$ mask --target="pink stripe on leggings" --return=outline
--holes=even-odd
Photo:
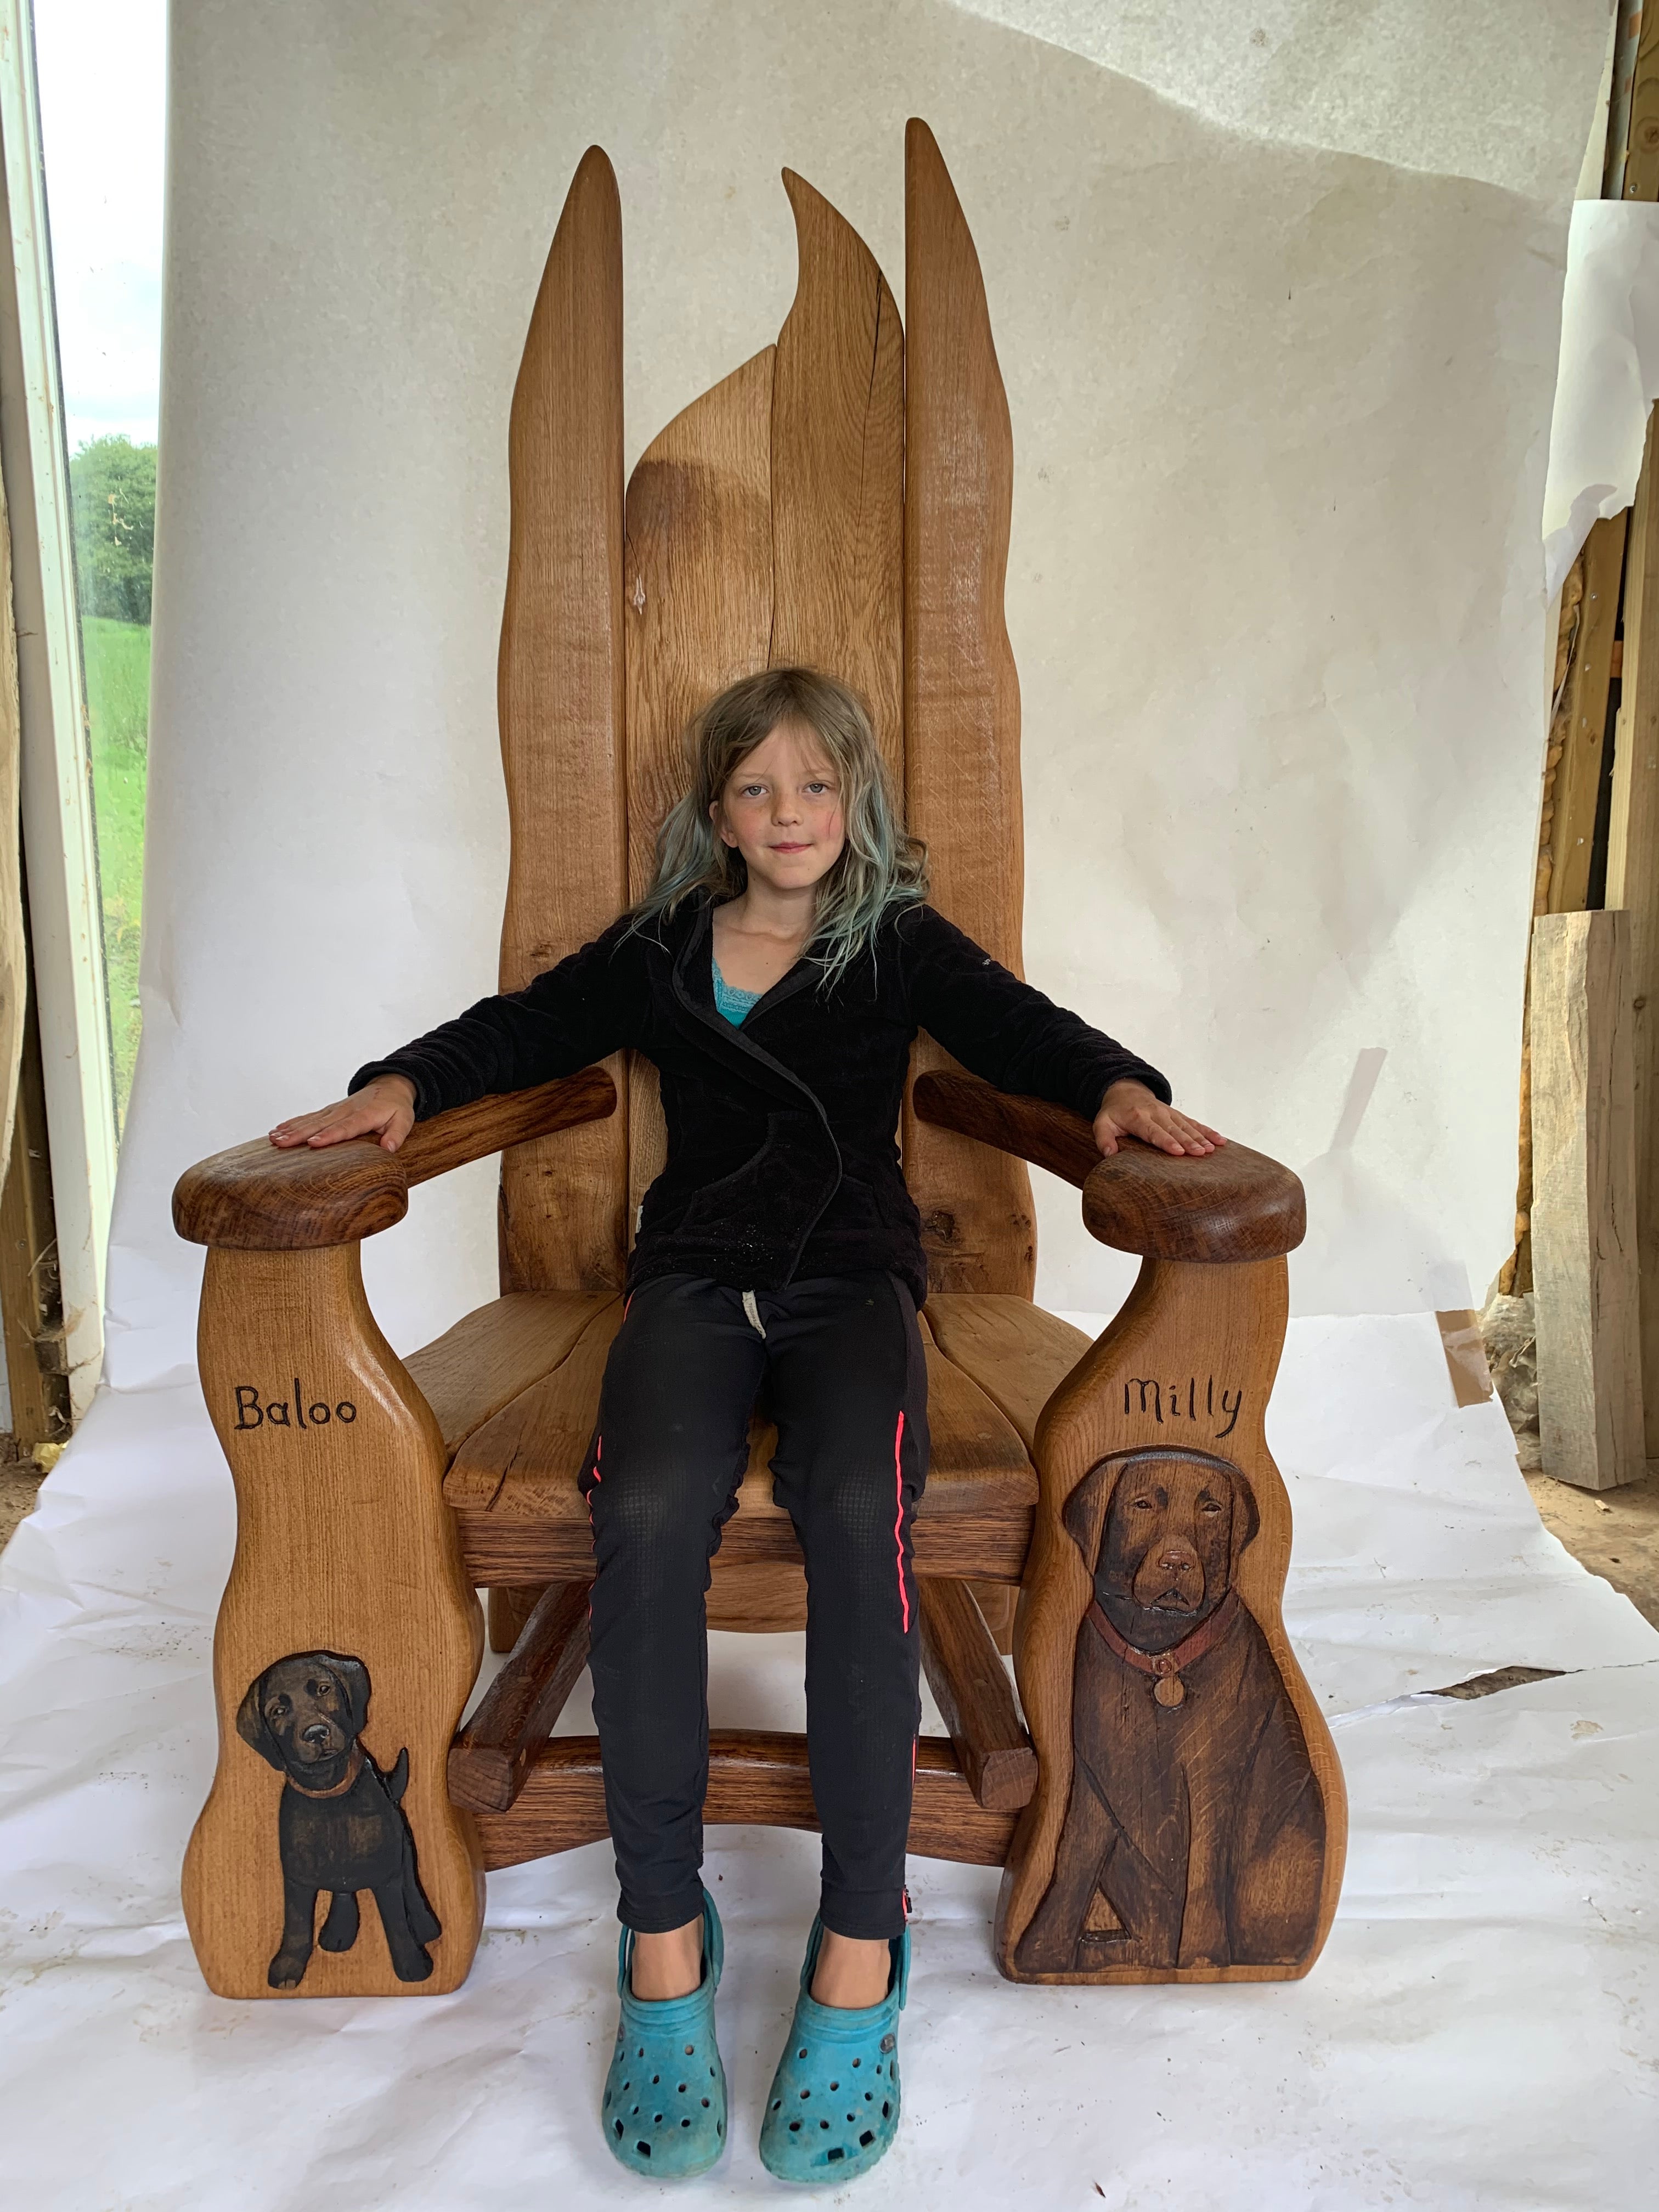
[[[905,1582],[902,1548],[902,1445],[904,1426],[904,1415],[901,1408],[897,1419],[895,1449],[896,1486],[896,1514],[895,1532],[899,1589],[901,1599],[903,1632],[908,1633],[910,1622],[910,1610]]]

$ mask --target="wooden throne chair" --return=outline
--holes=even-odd
[[[585,1662],[591,1536],[575,1483],[621,1300],[630,1224],[663,1149],[653,1071],[616,1063],[428,1120],[391,1157],[369,1142],[280,1154],[261,1139],[191,1168],[174,1194],[179,1234],[209,1247],[200,1308],[200,1381],[235,1483],[239,1537],[214,1644],[219,1764],[184,1869],[186,1920],[207,1982],[223,1996],[442,1993],[466,1977],[480,1933],[484,1873],[605,1835],[597,1740],[550,1733]],[[1130,1146],[1103,1160],[1084,1121],[971,1079],[922,1038],[900,1133],[906,1175],[925,1222],[933,1468],[914,1528],[925,1669],[949,1734],[919,1743],[911,1850],[1003,1869],[994,1953],[1009,1978],[1059,1983],[1279,1979],[1308,1971],[1335,1912],[1346,1821],[1336,1753],[1281,1626],[1291,1510],[1262,1430],[1286,1323],[1286,1255],[1304,1230],[1297,1179],[1239,1144],[1199,1160]],[[598,933],[645,884],[685,723],[717,688],[769,662],[817,665],[860,691],[933,866],[935,904],[1012,969],[1021,968],[1022,843],[1018,683],[1002,616],[1012,481],[1011,428],[975,246],[933,135],[913,120],[906,141],[906,326],[871,252],[823,197],[786,171],[799,240],[799,288],[779,337],[659,432],[623,486],[621,220],[613,170],[597,148],[580,163],[544,268],[510,412],[511,545],[499,671],[500,725],[513,838],[499,977],[514,989]],[[378,1331],[361,1282],[360,1243],[404,1217],[411,1185],[498,1152],[501,1297],[404,1361]],[[770,1432],[757,1419],[748,1472],[713,1571],[711,1626],[769,1630],[804,1625],[805,1585],[792,1524],[769,1495]],[[1079,1187],[1090,1232],[1144,1261],[1133,1292],[1097,1343],[1035,1305],[1030,1162]],[[803,1737],[721,1729],[714,1716],[707,1821],[816,1826]],[[1145,1648],[1121,1627],[1159,1544],[1204,1553],[1205,1620],[1172,1650]],[[504,1666],[463,1729],[484,1639],[482,1589]]]

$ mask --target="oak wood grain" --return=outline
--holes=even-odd
[[[563,1361],[469,1434],[459,1448],[446,1480],[445,1498],[458,1513],[469,1570],[492,1589],[591,1572],[591,1529],[577,1482],[598,1416],[604,1369],[623,1308],[614,1301],[593,1318]],[[932,1465],[915,1522],[917,1573],[969,1572],[988,1580],[1018,1581],[1037,1493],[1037,1478],[1022,1440],[987,1393],[927,1341]],[[770,1462],[777,1443],[775,1426],[757,1414],[750,1424],[749,1462],[714,1564],[717,1590],[731,1570],[760,1565],[799,1571],[799,1552],[790,1516],[773,1498]],[[768,1630],[793,1624],[799,1600],[777,1581],[751,1624]],[[742,1608],[721,1594],[710,1615],[718,1626],[744,1626]]]
[[[1306,1233],[1305,1199],[1298,1177],[1279,1164],[1234,1140],[1203,1157],[1172,1156],[1132,1139],[1122,1139],[1115,1155],[1101,1156],[1089,1123],[1068,1109],[1044,1101],[1006,1095],[973,1077],[930,1073],[917,1078],[913,1094],[916,1115],[1020,1155],[1084,1190],[1084,1224],[1099,1242],[1144,1256],[1227,1263],[1278,1256],[1297,1248]]]
[[[610,161],[594,146],[578,164],[543,272],[513,397],[508,432],[510,514],[507,572],[498,667],[500,739],[512,836],[500,959],[500,988],[512,992],[599,934],[626,904],[623,590],[623,270],[620,201]],[[558,1145],[544,1136],[507,1151],[501,1166],[499,1243],[501,1289],[620,1290],[625,1260],[626,1114]]]
[[[625,504],[624,589],[627,711],[627,822],[629,896],[642,896],[653,873],[656,836],[665,815],[685,786],[684,736],[692,720],[727,684],[768,665],[774,606],[770,440],[775,347],[768,347],[684,410],[645,448],[629,480]],[[630,1231],[641,1197],[665,1163],[665,1144],[656,1069],[635,1054],[630,1068],[628,1215]]]
[[[418,1123],[394,1153],[368,1137],[321,1148],[276,1149],[265,1136],[210,1157],[185,1171],[173,1193],[173,1223],[179,1237],[199,1244],[242,1250],[300,1250],[355,1243],[393,1224],[405,1215],[410,1188],[472,1160],[614,1114],[617,1093],[608,1073],[598,1066],[524,1091],[487,1097]]]
[[[434,1340],[409,1355],[405,1364],[438,1422],[447,1455],[451,1457],[466,1437],[565,1358],[586,1326],[611,1301],[604,1293],[552,1291],[512,1293],[473,1310]]]
[[[548,1586],[532,1611],[506,1666],[499,1672],[467,1724],[455,1735],[447,1757],[447,1786],[453,1802],[476,1810],[506,1810],[519,1796],[534,1756],[550,1736],[587,1661],[590,1583],[577,1581]]]
[[[1148,1260],[1121,1311],[1056,1389],[1037,1425],[1036,1458],[1042,1487],[1016,1629],[1015,1665],[1022,1705],[1039,1760],[1038,1790],[1022,1816],[1000,1895],[995,1946],[1000,1970],[1018,1980],[1126,1982],[1291,1979],[1309,1971],[1335,1913],[1346,1843],[1346,1798],[1334,1745],[1283,1629],[1282,1597],[1291,1541],[1290,1499],[1267,1446],[1263,1421],[1283,1343],[1289,1291],[1284,1259],[1230,1266]],[[1296,1717],[1320,1797],[1324,1837],[1312,1934],[1304,1954],[1290,1963],[1129,1965],[1037,1972],[1020,1966],[1018,1948],[1053,1886],[1075,1781],[1074,1729],[1080,1724],[1112,1737],[1111,1715],[1079,1720],[1073,1698],[1096,1584],[1063,1514],[1073,1491],[1111,1455],[1150,1447],[1187,1449],[1224,1458],[1240,1471],[1253,1492],[1260,1527],[1237,1557],[1231,1585],[1261,1634]],[[1151,1800],[1167,1778],[1149,1765],[1139,1785]],[[1114,1785],[1133,1799],[1137,1775],[1114,1771]]]
[[[774,599],[770,664],[807,665],[836,678],[865,699],[896,793],[902,789],[903,394],[903,346],[897,307],[872,254],[845,220],[809,183],[786,168],[782,177],[796,222],[799,272],[795,299],[778,338],[773,386],[771,446]]]
[[[1046,1401],[1088,1349],[1091,1340],[1082,1331],[1024,1298],[1010,1295],[958,1293],[930,1297],[924,1312],[934,1340],[945,1358],[965,1372],[995,1404],[1018,1433],[1029,1453],[1034,1452],[1037,1424]]]
[[[1029,1802],[1036,1786],[1036,1760],[998,1649],[972,1593],[963,1582],[936,1577],[918,1580],[922,1664],[963,1772],[978,1804],[999,1812],[1015,1812]]]
[[[585,1522],[575,1518],[523,1517],[464,1504],[453,1508],[469,1578],[477,1585],[495,1589],[572,1578],[592,1572],[592,1541]],[[915,1573],[920,1578],[938,1575],[978,1582],[1019,1584],[1030,1541],[1036,1510],[1033,1504],[1012,1503],[972,1514],[945,1512],[918,1517],[914,1530]],[[718,1577],[728,1565],[799,1564],[801,1554],[787,1516],[738,1511],[726,1525],[714,1569]],[[742,1623],[728,1616],[720,1625],[735,1628]]]
[[[803,1560],[741,1564],[717,1554],[706,1602],[707,1624],[711,1630],[763,1633],[799,1632],[805,1629],[807,1615],[807,1589]]]
[[[444,1773],[450,1741],[477,1674],[482,1640],[480,1607],[463,1570],[453,1520],[441,1502],[444,1446],[430,1410],[374,1323],[363,1292],[356,1245],[307,1251],[210,1251],[204,1273],[199,1340],[202,1389],[236,1488],[238,1537],[213,1645],[219,1748],[212,1788],[191,1837],[184,1872],[184,1907],[197,1957],[210,1986],[221,1996],[272,1996],[266,1976],[283,1925],[283,1876],[278,1846],[278,1808],[288,1784],[238,1733],[237,1712],[252,1684],[279,1658],[313,1652],[356,1658],[368,1668],[371,1692],[361,1741],[384,1773],[407,1751],[408,1780],[401,1807],[414,1838],[420,1882],[441,1925],[426,1981],[398,1979],[374,1904],[364,1897],[360,1934],[347,1951],[313,1950],[295,1993],[305,1996],[438,1994],[459,1986],[476,1948],[483,1905],[476,1832],[449,1800]]]
[[[905,629],[905,771],[908,827],[929,847],[933,903],[1007,968],[1022,973],[1023,853],[1018,684],[1003,614],[1013,480],[1012,435],[976,252],[944,161],[928,126],[913,118],[906,135]],[[902,1131],[906,1180],[921,1211],[930,1279],[937,1290],[1031,1294],[1035,1277],[1035,1226],[1029,1175],[1013,1157],[979,1151],[956,1132],[923,1121],[908,1104]],[[917,1073],[955,1065],[933,1039],[920,1038],[912,1060]]]
[[[509,1811],[477,1815],[485,1866],[493,1870],[599,1840],[608,1833],[596,1736],[553,1738],[534,1758],[523,1790]],[[811,1830],[818,1826],[803,1735],[759,1731],[713,1730],[710,1735],[709,1781],[702,1816],[708,1825],[753,1824]],[[989,1866],[1001,1864],[1014,1824],[1012,1814],[988,1811],[975,1801],[948,1740],[924,1737],[918,1741],[908,1851],[915,1855]]]

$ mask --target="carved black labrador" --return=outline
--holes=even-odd
[[[390,1773],[383,1774],[357,1740],[366,1723],[371,1691],[368,1668],[359,1658],[318,1651],[288,1656],[268,1667],[251,1685],[238,1711],[238,1734],[286,1778],[277,1818],[285,1905],[282,1942],[267,1972],[272,1988],[297,1987],[311,1957],[317,1898],[325,1889],[332,1897],[319,1940],[325,1951],[351,1949],[360,1929],[357,1893],[367,1888],[375,1899],[395,1974],[404,1982],[424,1981],[434,1969],[426,1945],[441,1935],[441,1925],[420,1885],[413,1835],[401,1804],[408,1778],[408,1752],[401,1749]]]
[[[1148,1449],[1102,1462],[1071,1494],[1061,1517],[1094,1577],[1094,1600],[1079,1634],[1073,1676],[1073,1781],[1050,1888],[1016,1949],[1019,1968],[1035,1973],[1082,1973],[1115,1967],[1294,1966],[1310,1948],[1316,1930],[1324,1855],[1324,1813],[1301,1726],[1262,1632],[1233,1587],[1238,1559],[1258,1529],[1258,1510],[1246,1476],[1229,1462],[1198,1451]]]

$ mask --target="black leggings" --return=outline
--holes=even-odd
[[[748,1293],[688,1274],[650,1279],[632,1295],[605,1372],[599,1425],[581,1480],[595,1534],[590,1664],[623,1923],[639,1932],[664,1932],[696,1919],[702,1908],[702,1803],[708,1780],[706,1595],[713,1557],[747,1465],[749,1419],[757,1395],[779,1429],[773,1494],[793,1518],[805,1554],[809,1595],[805,1676],[810,1771],[823,1838],[821,1913],[827,1929],[853,1938],[896,1937],[905,1925],[904,1866],[919,1719],[919,1634],[909,1526],[927,1468],[927,1370],[914,1304],[902,1283],[878,1273],[799,1281],[782,1291]]]

